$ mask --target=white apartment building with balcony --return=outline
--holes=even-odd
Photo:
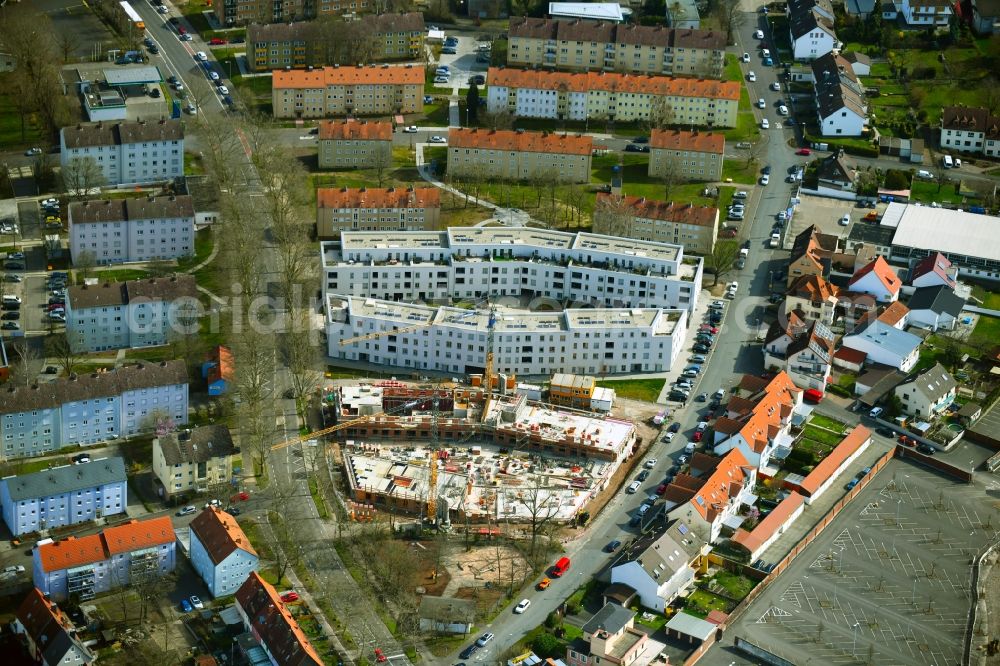
[[[184,125],[179,119],[163,119],[155,121],[123,121],[112,123],[88,123],[65,127],[60,130],[60,164],[65,173],[81,160],[93,159],[103,175],[103,183],[87,183],[94,188],[165,181],[184,175]]]
[[[71,203],[68,208],[68,219],[71,255],[74,262],[79,262],[84,253],[97,264],[106,264],[171,259],[188,256],[194,254],[195,211],[192,197],[187,195],[108,200],[93,200]]]

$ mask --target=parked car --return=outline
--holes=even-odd
[[[657,458],[650,458],[652,459],[648,459],[644,465],[645,468],[650,469],[651,469],[656,466],[657,462]]]
[[[648,478],[649,474],[649,470],[641,470],[637,477],[637,481],[644,481]]]
[[[197,595],[192,595],[189,599],[192,606],[196,609],[200,610],[204,608],[204,604]]]
[[[481,636],[477,639],[476,644],[480,647],[485,647],[489,642],[493,640],[494,634],[490,632],[486,632]]]
[[[223,45],[227,43],[226,39],[216,37],[209,40],[209,44],[214,46],[215,45]]]
[[[284,592],[280,597],[282,601],[288,603],[298,601],[300,597],[297,592],[293,591]]]
[[[931,456],[935,454],[936,450],[934,447],[924,443],[917,444],[916,450],[921,453],[925,455]]]
[[[545,590],[549,587],[551,583],[551,578],[545,577],[538,583],[537,588],[539,590]]]
[[[42,154],[42,150],[37,147],[32,147],[25,151],[25,156],[34,156]]]
[[[192,505],[189,505],[184,507],[177,511],[176,516],[182,516],[192,514],[197,511],[196,507]]]
[[[190,602],[186,599],[182,599],[180,603],[180,607],[182,612],[186,613],[191,612],[193,608]]]
[[[669,432],[676,433],[680,430],[680,423],[678,422],[673,422],[669,428]]]
[[[756,82],[757,79],[754,71],[750,71],[747,75],[747,80],[750,82]]]
[[[620,540],[616,539],[608,543],[605,547],[605,552],[612,553],[616,551],[620,547],[622,543]]]
[[[480,648],[478,642],[472,644],[464,649],[459,655],[461,659],[468,659],[472,657]]]
[[[741,58],[742,62],[747,63],[749,63],[751,58],[750,59],[750,55],[748,52],[744,52]]]

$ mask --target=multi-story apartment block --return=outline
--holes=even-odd
[[[666,130],[654,129],[649,136],[650,155],[648,167],[648,175],[657,178],[669,178],[675,181],[721,181],[725,146],[725,138],[722,134],[707,132],[694,132],[682,130]]]
[[[487,130],[460,128],[451,128],[448,134],[448,174],[453,177],[484,178],[497,178],[516,181],[549,178],[562,182],[589,182],[593,139],[588,136],[514,130]]]
[[[988,109],[980,107],[951,106],[942,108],[940,139],[941,148],[964,152],[982,153],[990,157],[1000,157],[1000,116],[993,115]]]
[[[211,0],[212,8],[219,22],[228,26],[255,23],[286,23],[307,20],[329,15],[353,15],[373,8],[368,0]]]
[[[257,573],[253,571],[235,594],[237,610],[246,630],[258,641],[271,663],[280,666],[322,666],[323,661],[279,596],[276,590]]]
[[[191,538],[190,557],[193,568],[201,576],[214,598],[234,594],[258,567],[259,557],[233,516],[217,507],[209,506],[190,523]]]
[[[179,274],[167,277],[68,287],[66,301],[66,327],[69,343],[76,353],[162,345],[168,343],[172,334],[184,332],[185,326],[194,326],[193,317],[200,311],[196,281],[192,275]]]
[[[229,428],[224,425],[210,425],[170,433],[153,440],[153,473],[161,488],[163,496],[168,499],[179,494],[208,492],[212,487],[230,483],[232,479],[232,459],[235,448]]]
[[[12,626],[14,634],[23,635],[27,644],[29,657],[36,663],[42,666],[88,666],[96,662],[97,658],[77,635],[77,630],[71,619],[37,588],[32,588],[17,610]]]
[[[719,212],[718,208],[654,200],[636,196],[622,196],[605,193],[598,193],[594,213],[594,233],[621,236],[635,239],[681,245],[690,253],[705,255],[711,254],[718,234]]]
[[[366,231],[399,231],[434,230],[440,225],[440,190],[434,187],[401,189],[391,188],[318,188],[317,193],[317,236],[322,240],[339,238],[340,232],[353,230]]]
[[[63,466],[20,476],[9,476],[0,480],[0,501],[4,520],[13,535],[47,530],[124,513],[127,506],[127,483],[125,466],[122,457],[98,459],[88,463]]]
[[[509,112],[519,117],[571,120],[614,121],[636,121],[659,117],[668,118],[672,124],[719,127],[735,127],[741,82],[599,72],[561,72],[542,70],[520,70],[508,68],[490,68],[488,75],[487,109],[492,113]]]
[[[122,121],[114,123],[90,123],[64,127],[60,131],[60,163],[65,175],[75,168],[82,171],[77,165],[89,158],[100,168],[104,182],[94,182],[92,178],[81,179],[80,186],[89,188],[166,181],[183,175],[184,135],[184,124],[178,119],[163,119],[156,121]]]
[[[293,23],[253,24],[247,27],[248,63],[252,71],[269,71],[286,67],[300,68],[338,64],[329,61],[338,49],[332,49],[324,41],[329,38],[325,23],[304,21]],[[370,43],[371,56],[364,59],[377,61],[389,60],[416,59],[420,54],[425,36],[423,15],[419,11],[399,14],[366,15],[344,24],[343,28],[350,31],[353,39],[366,40]]]
[[[424,68],[410,65],[392,66],[343,67],[335,65],[311,70],[277,70],[273,71],[272,94],[273,113],[276,118],[320,118],[339,115],[363,116],[417,113],[423,109]]]
[[[343,121],[320,121],[318,131],[318,159],[320,168],[330,169],[339,168],[389,168],[392,163],[392,124],[386,121],[368,121],[347,120]]]
[[[721,78],[726,44],[726,34],[712,31],[626,24],[578,19],[564,20],[515,17],[510,20],[507,65],[528,67],[546,67],[578,71],[593,71],[606,70],[615,72],[708,78]]]
[[[194,254],[195,211],[192,197],[186,195],[107,200],[92,200],[69,203],[68,218],[71,256],[74,263],[80,262],[84,256],[98,264],[147,261],[185,257]]]
[[[186,423],[188,416],[188,374],[183,359],[158,363],[139,363],[123,366],[110,371],[57,379],[40,386],[6,386],[0,392],[0,433],[3,443],[3,456],[8,458],[40,455],[66,446],[90,444],[134,435],[155,428],[158,420],[171,421],[177,425]]]
[[[890,0],[882,5],[882,15],[885,20],[895,21],[900,15],[909,27],[943,27],[948,25],[954,10],[953,3],[943,0]]]
[[[176,565],[176,538],[169,515],[140,521],[134,520],[112,527],[108,527],[98,534],[79,537],[71,537],[37,546],[33,552],[33,575],[35,586],[54,600],[63,601],[76,594],[80,600],[92,599],[98,594],[128,585],[139,578],[148,580],[162,577],[173,571]]]

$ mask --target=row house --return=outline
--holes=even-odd
[[[57,467],[19,476],[9,476],[0,480],[0,505],[5,523],[14,536],[58,528],[126,513],[127,504],[127,481],[124,460],[118,457],[96,459],[91,462]]]
[[[440,225],[440,190],[435,187],[413,188],[321,188],[317,189],[317,234],[320,240],[338,239],[342,231],[408,231],[437,229]]]
[[[686,251],[707,256],[712,253],[718,233],[719,209],[712,207],[695,205],[691,203],[679,204],[630,195],[622,196],[606,193],[598,193],[594,213],[594,233],[683,245]]]
[[[266,655],[273,666],[322,666],[323,662],[317,651],[273,587],[254,570],[235,594],[236,608],[243,625]]]
[[[712,443],[715,455],[723,455],[733,450],[739,450],[746,460],[758,470],[768,467],[772,454],[779,447],[791,448],[793,438],[790,432],[793,414],[802,403],[802,391],[785,371],[779,371],[772,379],[744,375],[722,413],[713,426],[714,438]]]
[[[392,165],[392,124],[387,121],[359,121],[351,119],[343,121],[320,121],[318,129],[318,162],[321,169],[355,168],[374,168],[389,169]]]
[[[236,449],[229,428],[224,425],[210,425],[168,433],[153,440],[153,471],[160,495],[169,500],[178,495],[209,492],[212,488],[231,483],[233,479],[233,457]]]
[[[69,244],[73,263],[81,263],[86,259],[101,265],[105,264],[176,259],[194,255],[195,211],[192,197],[187,195],[171,195],[167,196],[106,200],[91,200],[69,203],[68,210]]]
[[[192,566],[205,583],[214,599],[235,594],[259,565],[259,557],[234,517],[218,507],[208,506],[190,524],[191,539],[190,556]]]
[[[904,414],[920,419],[931,419],[938,415],[953,404],[957,390],[957,381],[938,362],[931,367],[908,378],[893,389],[895,395],[898,399]]]
[[[424,69],[413,65],[397,66],[343,66],[336,65],[308,70],[274,70],[272,76],[272,110],[275,118],[307,119],[340,116],[395,115],[416,113],[423,110]]]
[[[773,324],[765,338],[763,348],[765,368],[784,371],[796,386],[802,389],[814,389],[824,393],[832,368],[834,351],[837,338],[827,325],[815,320],[807,322],[797,313],[793,311],[786,314],[783,326],[781,318]]]
[[[60,165],[70,193],[79,196],[89,196],[94,188],[162,182],[183,176],[184,168],[184,126],[182,120],[165,118],[157,121],[131,121],[86,123],[63,127],[60,131]],[[92,174],[95,166],[100,172],[100,179]]]
[[[518,117],[586,121],[641,121],[660,118],[675,124],[726,128],[735,127],[741,87],[740,82],[603,72],[562,72],[543,70],[521,70],[509,68],[490,68],[488,75],[487,109],[492,113],[508,112]]]
[[[823,136],[861,136],[868,121],[868,108],[863,87],[849,62],[841,56],[828,53],[813,60],[811,65],[813,73],[816,105],[819,125]]]
[[[626,556],[611,568],[611,583],[626,585],[634,590],[642,606],[661,613],[680,595],[693,585],[697,573],[704,570],[710,546],[689,529],[685,523],[678,521],[670,525],[663,534],[646,541],[644,548],[642,543],[631,545]]]
[[[706,30],[639,25],[580,19],[556,19],[511,17],[508,32],[507,64],[526,68],[543,67],[574,71],[609,71],[639,74],[657,74],[719,79],[722,75],[726,42],[726,33]]]
[[[197,328],[197,316],[201,311],[195,277],[185,274],[179,274],[168,277],[150,278],[121,282],[110,282],[94,285],[75,285],[68,288],[66,298],[66,328],[68,341],[75,353],[156,346],[168,343],[173,336],[191,332],[187,328]]]
[[[33,551],[33,574],[35,586],[43,593],[60,602],[75,595],[79,600],[89,600],[100,594],[144,580],[158,579],[174,571],[176,564],[176,537],[169,515],[145,520],[131,520],[126,523],[106,528],[101,533],[79,537],[71,537],[38,545]]]
[[[787,3],[786,10],[794,59],[798,61],[815,59],[830,53],[839,45],[834,28],[835,16],[830,0],[793,0]]]
[[[940,144],[943,149],[972,153],[980,153],[989,157],[1000,157],[1000,118],[983,107],[949,106],[942,109],[940,129]]]
[[[653,178],[671,179],[677,181],[721,181],[723,168],[725,145],[725,137],[719,133],[673,130],[653,129],[650,134],[649,146],[650,152],[648,167],[648,175]]]
[[[517,181],[553,179],[559,182],[589,182],[594,139],[589,136],[518,130],[491,130],[460,128],[451,128],[448,137],[448,172],[451,177]]]
[[[15,634],[23,638],[26,644],[28,655],[32,662],[44,666],[88,666],[97,662],[97,657],[78,635],[77,629],[68,615],[41,591],[36,587],[29,592],[18,608],[11,626]]]
[[[36,456],[70,446],[87,445],[131,436],[153,430],[161,423],[184,424],[188,418],[188,373],[183,359],[156,363],[139,363],[123,366],[109,371],[58,378],[43,385],[7,386],[0,390],[0,433],[5,458]]]
[[[748,461],[739,448],[733,448],[719,458],[700,454],[699,459],[708,463],[699,477],[682,474],[677,476],[689,478],[678,480],[675,476],[674,488],[685,487],[687,495],[666,513],[668,521],[679,521],[687,525],[691,532],[706,543],[714,543],[718,539],[725,524],[738,514],[743,507],[756,501],[752,493],[756,484],[757,467]],[[669,500],[675,501],[679,498],[672,493]],[[700,471],[695,468],[692,460],[691,472]]]

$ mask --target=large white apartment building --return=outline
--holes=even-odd
[[[325,293],[409,302],[494,299],[503,296],[551,299],[552,303],[603,308],[658,308],[693,310],[702,284],[702,259],[685,256],[681,245],[585,233],[571,233],[529,228],[453,227],[443,231],[396,232],[390,237],[378,232],[341,232],[340,240],[321,243]]]
[[[169,342],[172,331],[183,332],[184,325],[193,325],[192,320],[200,310],[197,304],[198,293],[195,279],[192,275],[179,274],[167,277],[69,287],[66,300],[66,324],[68,341],[75,352],[88,352],[161,345]]]
[[[67,446],[91,444],[137,434],[154,428],[158,419],[171,420],[175,426],[185,424],[188,419],[188,373],[183,359],[157,363],[140,363],[124,366],[111,371],[61,378],[42,385],[19,386],[9,385],[0,390],[0,434],[5,458],[35,456]]]
[[[639,309],[569,309],[558,312],[534,312],[498,307],[494,318],[489,311],[420,305],[330,294],[327,298],[327,319],[328,353],[332,357],[414,369],[465,374],[483,372],[486,365],[488,332],[492,318],[494,366],[497,372],[530,375],[546,375],[557,372],[600,374],[668,371],[682,350],[688,314],[687,310]],[[394,329],[400,332],[341,345],[341,340]]]
[[[71,256],[75,264],[85,255],[98,264],[104,264],[171,259],[192,255],[194,251],[195,211],[192,197],[187,195],[168,196],[107,200],[91,200],[71,203],[68,208],[68,216]]]
[[[163,119],[154,121],[124,121],[113,123],[87,123],[62,128],[60,132],[60,162],[63,170],[72,169],[77,161],[92,158],[102,171],[104,183],[87,183],[93,187],[166,181],[183,175],[184,137],[183,123],[176,119]]]

